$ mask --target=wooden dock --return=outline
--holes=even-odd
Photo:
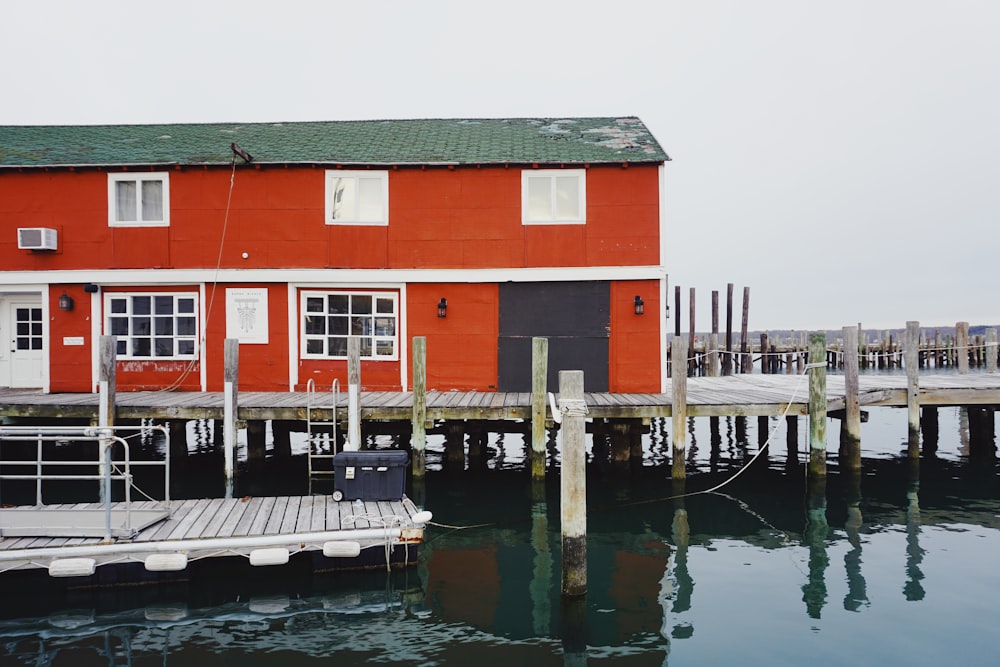
[[[783,414],[790,402],[789,414],[807,414],[808,390],[802,375],[735,375],[720,377],[693,377],[687,379],[687,414],[691,416],[758,416]],[[427,392],[426,420],[531,420],[533,396],[529,393],[481,392],[432,392]],[[116,417],[120,420],[136,419],[179,420],[224,418],[223,392],[119,392],[116,398]],[[63,394],[26,390],[0,389],[0,417],[20,418],[97,420],[99,405],[98,394]],[[928,406],[963,405],[1000,405],[1000,374],[986,373],[959,374],[947,372],[921,374],[919,381],[919,403]],[[332,417],[332,398],[324,395],[320,404],[309,407],[310,396],[304,392],[241,392],[238,396],[238,418],[245,421],[286,420],[306,420],[308,411],[325,420]],[[671,387],[668,381],[665,393],[585,393],[590,418],[643,419],[671,416]],[[411,422],[414,408],[413,392],[360,392],[361,420]],[[907,377],[902,374],[863,375],[859,381],[861,406],[906,406]],[[843,409],[845,398],[843,375],[827,375],[828,411]],[[347,420],[348,396],[340,395],[337,405],[338,419]]]
[[[47,568],[53,576],[86,576],[86,572],[104,564],[143,563],[149,571],[183,570],[189,562],[213,556],[244,556],[254,565],[279,565],[297,553],[316,552],[325,555],[328,569],[346,568],[364,549],[375,548],[377,555],[371,561],[384,567],[391,551],[394,566],[407,559],[415,563],[415,546],[421,541],[424,525],[430,518],[429,512],[421,512],[407,497],[397,501],[333,501],[329,495],[172,500],[167,503],[168,518],[142,528],[133,536],[108,540],[98,537],[54,535],[0,536],[0,571]],[[104,514],[103,503],[81,503],[69,505],[50,505],[1,510],[6,513],[19,512],[36,516],[47,513],[50,525],[59,513],[68,518],[55,524],[73,523],[73,514]],[[161,508],[164,504],[147,501],[132,503],[132,512]],[[121,513],[123,503],[112,503],[112,512]]]

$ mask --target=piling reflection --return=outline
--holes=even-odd
[[[846,472],[844,478],[846,517],[844,526],[847,539],[851,549],[843,556],[848,588],[843,604],[846,611],[858,611],[869,604],[867,593],[867,585],[862,570],[862,546],[860,532],[863,525],[863,518],[861,510],[861,476],[859,470],[853,469]]]
[[[828,594],[825,576],[829,563],[827,551],[827,540],[829,529],[826,513],[826,476],[814,476],[808,480],[807,521],[804,533],[804,542],[808,549],[808,575],[807,582],[802,588],[803,595],[802,599],[806,606],[808,617],[818,620],[827,601]]]
[[[906,580],[903,591],[905,599],[909,601],[924,600],[925,592],[922,582],[924,576],[921,567],[925,552],[920,546],[921,518],[919,499],[920,473],[920,460],[910,458],[907,467],[908,473],[906,499],[907,501],[906,518]]]

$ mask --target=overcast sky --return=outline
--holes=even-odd
[[[1000,324],[1000,4],[997,0],[672,0],[448,2],[180,0],[165,3],[35,0],[5,3],[0,29],[0,124],[84,124],[371,119],[386,118],[640,116],[674,160],[667,165],[668,270],[671,285],[682,285],[685,328],[689,287],[697,288],[698,330],[709,327],[711,290],[719,289],[723,310],[727,283],[734,283],[738,314],[744,285],[751,287],[750,328],[902,327],[908,319],[927,325]]]

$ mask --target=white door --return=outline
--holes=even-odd
[[[40,297],[26,296],[16,296],[0,300],[0,333],[2,344],[5,349],[0,357],[0,386],[7,386],[13,388],[34,388],[43,386],[44,326]]]

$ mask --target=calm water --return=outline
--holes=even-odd
[[[588,483],[588,596],[574,605],[560,600],[558,477],[532,488],[523,469],[524,445],[520,435],[490,436],[489,457],[479,470],[447,471],[440,442],[430,445],[427,484],[407,491],[434,512],[436,522],[445,526],[489,525],[461,530],[440,526],[428,528],[418,567],[405,572],[314,574],[307,566],[252,570],[242,562],[208,561],[191,570],[193,580],[165,587],[59,592],[41,588],[6,592],[0,622],[0,665],[315,665],[324,664],[492,665],[547,664],[682,665],[710,664],[773,665],[996,665],[1000,660],[1000,640],[994,632],[1000,619],[1000,496],[993,443],[970,442],[960,409],[941,409],[938,447],[912,466],[905,457],[906,411],[875,407],[863,428],[864,470],[861,476],[846,475],[835,467],[839,422],[829,422],[831,461],[824,502],[808,495],[800,455],[790,454],[784,420],[767,420],[774,431],[768,453],[721,493],[671,500],[668,423],[655,422],[644,442],[644,462],[618,468],[593,456]],[[688,492],[708,488],[726,479],[759,451],[758,420],[719,419],[718,428],[701,418],[691,421]],[[303,459],[289,463],[267,462],[263,470],[243,471],[237,494],[306,493]],[[220,457],[208,446],[194,446],[186,464],[177,465],[175,496],[219,493]],[[807,420],[800,419],[799,450],[805,450]]]

